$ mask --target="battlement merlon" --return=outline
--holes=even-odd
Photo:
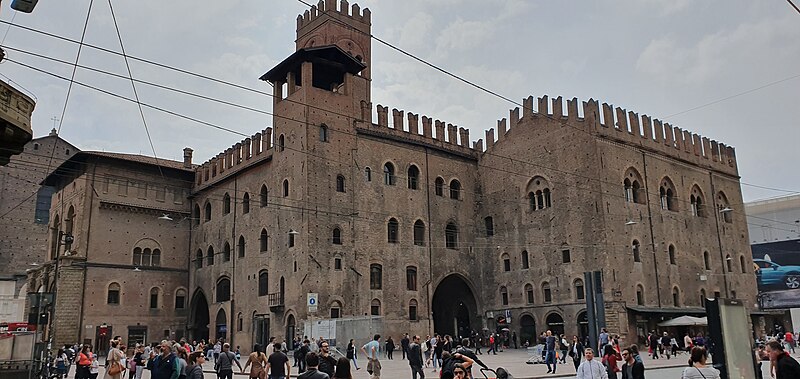
[[[485,137],[485,149],[490,149],[503,140],[506,133],[520,125],[530,125],[532,120],[535,127],[542,118],[554,121],[564,127],[580,128],[597,135],[630,145],[658,152],[664,155],[708,167],[728,174],[739,176],[735,155],[735,149],[698,134],[674,126],[647,115],[643,115],[591,99],[581,103],[576,97],[566,101],[566,109],[563,103],[562,97],[550,98],[545,95],[534,100],[534,96],[530,96],[522,100],[522,116],[519,108],[510,109],[509,118],[498,119],[496,141],[494,128],[487,130]]]
[[[340,0],[337,8],[337,0],[319,0],[318,4],[312,6],[301,15],[297,15],[297,24],[298,36],[302,35],[301,30],[310,26],[318,24],[315,21],[326,16],[338,18],[347,18],[369,26],[371,23],[371,11],[367,8],[361,9],[357,3],[350,6],[347,0]]]
[[[259,160],[271,150],[273,146],[272,139],[272,128],[268,127],[256,133],[252,136],[248,137],[226,149],[202,164],[195,167],[195,185],[199,187],[219,180],[218,178],[231,175],[246,166],[251,162]]]

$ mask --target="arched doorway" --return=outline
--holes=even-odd
[[[520,319],[520,344],[524,346],[526,342],[531,346],[535,346],[537,342],[536,338],[537,338],[535,323],[535,319],[530,315],[525,314]]]
[[[294,315],[290,314],[287,318],[286,325],[285,340],[288,344],[289,343],[294,340],[295,337],[296,323]]]
[[[584,341],[588,337],[589,333],[589,325],[587,313],[586,311],[583,311],[578,314],[577,320],[578,326],[578,336],[580,341]]]
[[[453,274],[448,276],[441,281],[434,291],[432,309],[433,307],[434,330],[436,333],[450,335],[456,337],[468,337],[472,330],[478,330],[477,309],[475,298],[472,291],[467,283],[461,276]]]
[[[194,294],[191,301],[191,311],[188,324],[189,325],[190,339],[198,341],[204,340],[208,343],[209,339],[209,326],[210,320],[208,303],[203,292],[198,289]]]
[[[226,314],[224,309],[220,309],[217,314],[215,321],[215,326],[216,336],[215,334],[217,340],[226,338],[228,329],[227,324],[227,319]]]
[[[562,316],[556,313],[551,313],[546,317],[546,321],[547,327],[554,335],[559,335],[564,334],[564,322]]]

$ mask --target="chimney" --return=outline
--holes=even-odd
[[[191,148],[187,147],[183,149],[184,155],[184,159],[183,166],[186,168],[192,168],[192,155],[193,151]]]

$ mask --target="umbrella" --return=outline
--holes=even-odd
[[[508,332],[511,330],[508,328],[504,328],[502,329],[501,330],[501,331]]]
[[[707,317],[694,317],[686,315],[687,316],[682,316],[669,320],[659,323],[658,325],[663,327],[686,326],[707,326]]]

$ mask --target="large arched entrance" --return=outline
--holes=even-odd
[[[294,315],[290,314],[287,318],[286,324],[285,339],[289,344],[289,341],[293,341],[295,337],[296,323]]]
[[[564,334],[564,322],[562,316],[556,313],[552,313],[546,316],[546,323],[549,330],[555,335],[559,335]]]
[[[217,340],[226,338],[228,329],[227,324],[227,320],[226,313],[224,309],[220,309],[217,314],[215,321],[215,326],[216,336],[215,334]]]
[[[456,337],[466,337],[470,336],[471,332],[478,329],[477,311],[477,307],[474,295],[466,281],[461,276],[453,274],[448,276],[441,281],[434,292],[432,308],[433,312],[434,330],[437,334],[450,335]]]
[[[579,313],[577,318],[578,322],[578,336],[580,341],[584,341],[588,337],[589,333],[589,324],[586,310]]]
[[[524,347],[527,342],[531,346],[537,345],[537,337],[535,323],[535,319],[530,315],[525,314],[520,319],[520,342]]]
[[[191,312],[189,316],[189,326],[190,338],[193,340],[200,341],[202,340],[209,341],[209,324],[210,320],[208,303],[205,296],[202,291],[197,290],[192,297],[191,306]]]

